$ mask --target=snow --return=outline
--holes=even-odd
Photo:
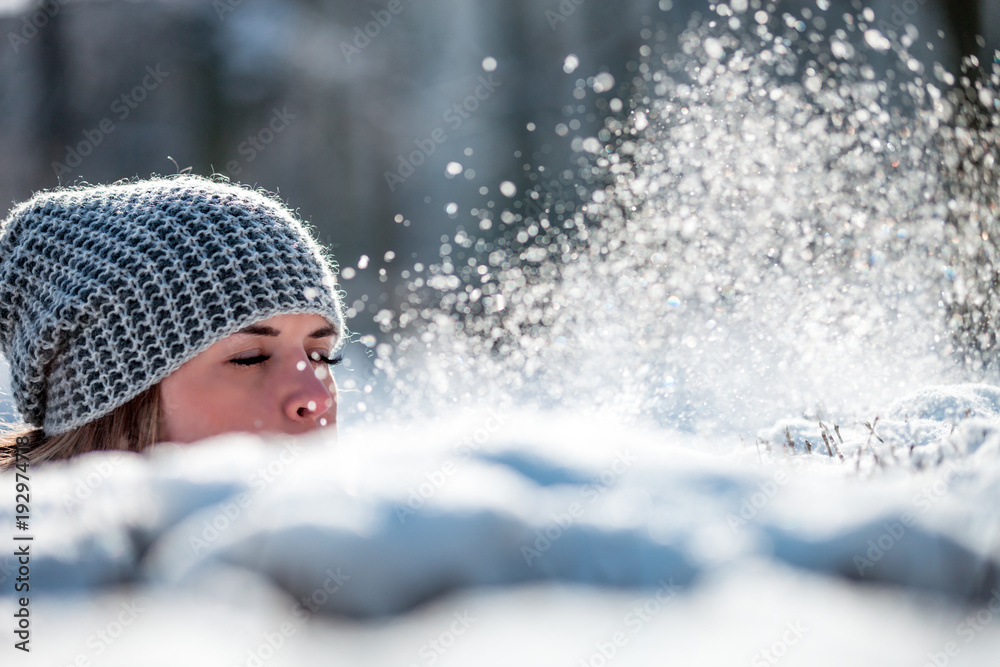
[[[475,239],[462,229],[441,245],[441,265],[415,265],[408,298],[376,315],[382,337],[367,334],[358,341],[377,352],[371,376],[345,365],[343,437],[264,438],[229,434],[189,447],[163,445],[143,454],[93,453],[31,471],[33,656],[23,664],[350,665],[512,664],[993,665],[1000,650],[1000,512],[1000,387],[952,382],[973,372],[963,304],[989,317],[996,307],[974,259],[993,249],[984,233],[944,243],[942,201],[952,219],[972,219],[986,193],[951,198],[949,165],[961,164],[942,103],[925,99],[922,85],[898,87],[910,97],[898,108],[866,59],[895,46],[872,27],[859,40],[832,43],[837,76],[799,61],[826,33],[769,35],[770,14],[754,13],[759,44],[710,21],[684,31],[680,53],[665,60],[646,50],[640,90],[623,118],[609,117],[596,137],[569,137],[597,178],[522,192],[541,213],[500,211],[496,239]],[[0,600],[11,607],[15,559],[0,556]],[[599,72],[580,73],[577,99],[609,91]],[[14,525],[13,503],[3,503],[0,522]],[[565,72],[581,66],[568,54]]]
[[[884,454],[876,465],[863,424],[842,427],[844,458],[778,447],[789,419],[760,435],[769,448],[732,438],[622,425],[600,416],[564,412],[468,411],[448,420],[350,428],[337,443],[323,436],[267,439],[236,433],[191,446],[162,445],[145,454],[95,453],[32,470],[31,573],[35,660],[68,665],[79,655],[116,664],[229,664],[302,664],[343,661],[349,664],[606,664],[613,664],[646,664],[661,657],[704,664],[770,664],[760,651],[780,652],[789,664],[918,664],[953,641],[960,650],[955,664],[986,664],[1000,645],[1000,625],[987,622],[1000,608],[1000,523],[995,506],[1000,493],[1000,388],[983,385],[933,386],[896,402],[875,427]],[[913,451],[894,444],[908,422]],[[13,526],[13,508],[0,505],[0,522]],[[959,625],[979,613],[978,629]],[[809,425],[788,431],[802,438]],[[0,563],[12,577],[10,557]]]

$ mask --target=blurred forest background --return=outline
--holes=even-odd
[[[538,168],[571,186],[575,166],[572,139],[596,135],[611,97],[626,98],[640,47],[657,30],[678,35],[694,12],[708,12],[711,3],[701,0],[0,0],[0,217],[35,190],[81,181],[97,183],[188,168],[203,175],[214,171],[276,192],[314,226],[341,264],[356,271],[343,285],[352,309],[351,329],[363,335],[377,332],[372,315],[401,296],[399,274],[417,262],[435,262],[442,238],[504,208],[522,207],[524,193],[537,186]],[[972,53],[989,62],[1000,42],[1000,3],[992,0],[872,0],[878,27],[900,31],[911,22],[936,48],[923,54],[956,72],[961,55]],[[847,0],[820,0],[831,12],[858,11],[863,5]],[[771,1],[778,12],[817,6],[815,0]],[[600,71],[612,75],[614,87],[592,85]],[[517,186],[512,198],[498,188],[504,180]],[[365,355],[353,352],[357,371]],[[571,53],[580,63],[566,66]]]

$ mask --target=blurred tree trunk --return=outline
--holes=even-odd
[[[38,145],[42,150],[44,165],[48,166],[55,162],[63,162],[65,148],[71,141],[70,128],[76,125],[69,116],[70,110],[66,100],[67,76],[65,54],[65,37],[62,29],[63,15],[57,14],[51,17],[45,29],[37,31],[40,44],[39,66],[42,82],[40,89],[42,93],[38,105],[36,127]]]
[[[973,54],[979,56],[982,50],[978,40],[982,32],[982,15],[980,9],[980,0],[943,0],[941,4],[945,13],[953,35],[962,56]],[[996,0],[981,0],[985,2],[992,2]]]

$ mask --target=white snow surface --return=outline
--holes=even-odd
[[[617,665],[678,664],[927,665],[993,665],[1000,650],[1000,389],[984,385],[929,387],[897,402],[872,427],[841,423],[836,449],[816,446],[835,425],[790,418],[746,439],[624,427],[591,414],[466,412],[447,420],[345,430],[338,442],[321,433],[301,438],[217,437],[192,446],[162,445],[144,454],[96,453],[31,469],[30,530],[30,569],[33,653],[26,655],[3,646],[4,664],[88,665],[515,664]],[[0,603],[10,626],[17,564],[10,555],[0,558]],[[0,518],[8,534],[14,525],[14,471],[2,475],[8,501],[0,505]]]

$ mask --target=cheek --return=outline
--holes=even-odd
[[[176,373],[161,381],[160,391],[162,426],[161,438],[168,441],[179,442],[190,442],[195,438],[192,429],[191,419],[194,406],[199,404],[201,397],[197,392],[197,387],[184,382],[183,378]]]
[[[222,386],[217,382],[208,381],[204,378],[194,378],[182,374],[170,376],[161,382],[161,408],[163,419],[163,438],[176,442],[190,442],[231,430],[240,425],[234,421],[242,413],[238,409],[241,405],[246,407],[246,397],[236,396],[232,386]]]

